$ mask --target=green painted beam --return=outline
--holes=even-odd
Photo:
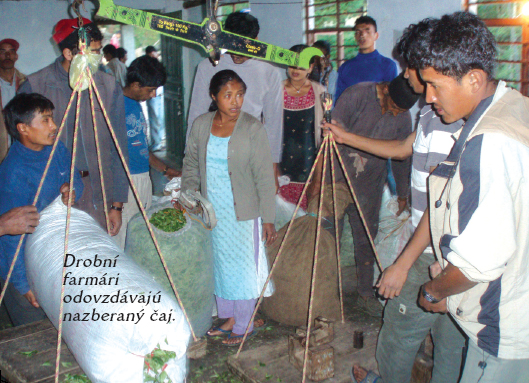
[[[206,37],[209,18],[204,19],[201,24],[197,24],[136,9],[115,5],[113,0],[99,0],[100,7],[96,15],[112,20],[150,30],[178,39],[201,46],[209,54],[214,48],[209,45]],[[222,26],[219,25],[220,29],[217,33],[217,46],[221,51],[269,61],[278,64],[308,69],[311,58],[315,56],[324,56],[319,49],[311,47],[305,49],[299,54],[283,48],[245,37],[222,30]]]

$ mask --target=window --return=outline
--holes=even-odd
[[[331,46],[331,59],[334,63],[334,67],[338,68],[343,62],[356,56],[358,52],[358,48],[354,35],[353,27],[356,19],[361,16],[366,14],[367,8],[367,0],[306,0],[305,7],[305,12],[307,43],[311,45],[318,40],[325,40],[329,42]]]
[[[228,15],[234,12],[240,11],[244,9],[250,9],[250,3],[248,2],[244,2],[228,3],[224,4],[220,1],[219,4],[216,17],[218,22],[223,24],[224,26],[224,22]]]
[[[485,23],[496,39],[497,45],[497,63],[495,77],[507,82],[509,86],[519,90],[525,95],[529,95],[529,83],[528,79],[529,59],[529,26],[527,17],[522,16],[522,7],[527,1],[505,0],[501,1],[497,0],[466,0],[466,9],[471,12],[478,15]]]

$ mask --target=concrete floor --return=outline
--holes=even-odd
[[[235,354],[239,348],[233,347],[226,347],[221,345],[221,337],[208,339],[207,355],[201,359],[189,361],[189,371],[187,383],[243,383],[240,379],[229,371],[226,362],[228,356]],[[342,268],[344,285],[344,308],[346,321],[362,327],[370,323],[376,326],[381,326],[381,319],[373,318],[358,309],[354,302],[355,300],[353,292],[356,285],[356,270],[354,266]],[[282,339],[287,343],[288,335],[295,332],[295,327],[283,325],[271,320],[267,320],[267,326],[264,331],[260,331],[248,341],[244,348],[246,350],[274,343]],[[222,320],[217,319],[214,324],[218,325],[222,323]],[[371,357],[374,359],[374,353]]]
[[[200,359],[188,361],[188,376],[187,383],[238,383],[242,381],[236,376],[229,372],[226,362],[227,358],[237,352],[238,347],[226,347],[221,344],[222,337],[208,338],[207,352],[206,356]],[[370,317],[355,307],[353,291],[356,284],[356,275],[354,266],[350,266],[343,268],[344,294],[344,306],[346,321],[359,326],[364,326],[369,323],[378,326],[382,324],[380,319]],[[267,319],[267,324],[265,330],[257,333],[257,335],[248,340],[244,350],[253,349],[276,342],[281,339],[287,342],[288,335],[295,332],[295,328]],[[4,308],[0,309],[0,329],[8,328],[11,324]],[[216,319],[215,324],[218,325],[222,323],[222,320]]]
[[[201,359],[188,361],[188,383],[237,383],[242,382],[239,378],[229,372],[226,361],[229,356],[237,352],[238,347],[226,347],[221,345],[222,337],[208,339],[207,355]],[[381,325],[380,319],[370,317],[355,307],[353,291],[356,285],[356,270],[354,266],[343,267],[344,299],[344,308],[346,321],[361,325],[371,324],[376,325]],[[248,341],[245,350],[273,343],[283,338],[287,343],[288,335],[295,332],[295,328],[268,319],[266,328]],[[151,178],[153,182],[153,195],[163,195],[163,188],[168,180],[161,173],[151,169]],[[12,326],[3,304],[0,308],[0,330]],[[166,152],[156,152],[157,156],[170,166],[178,170],[179,166],[173,159],[167,157]],[[216,318],[215,325],[220,325],[223,321]]]

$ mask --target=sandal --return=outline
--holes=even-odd
[[[379,376],[374,372],[370,370],[371,371],[363,370],[367,371],[367,375],[366,376],[363,380],[359,381],[357,381],[354,375],[354,365],[350,370],[350,375],[352,379],[353,382],[358,383],[374,383],[381,382],[381,377]],[[360,367],[361,368],[363,369],[364,368]]]
[[[219,327],[214,327],[207,331],[206,336],[211,337],[221,336],[226,335],[230,335],[232,331],[230,330],[226,330],[222,329]],[[216,332],[214,331],[220,331],[221,333],[222,334],[213,335],[209,333],[211,332]]]
[[[233,347],[240,346],[241,343],[244,336],[244,334],[240,335],[236,335],[230,334],[226,339],[226,340],[222,341],[221,345],[228,347]],[[225,341],[230,339],[240,339],[240,341],[235,343],[225,343]],[[246,339],[247,340],[254,336],[255,334],[255,332],[253,330],[250,334],[249,332]]]

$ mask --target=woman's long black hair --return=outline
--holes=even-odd
[[[216,73],[212,78],[210,82],[209,91],[210,96],[217,96],[220,91],[228,82],[233,81],[239,82],[242,85],[245,92],[247,88],[245,83],[237,73],[232,70],[223,70]],[[218,110],[218,107],[214,99],[209,108],[210,112]]]

